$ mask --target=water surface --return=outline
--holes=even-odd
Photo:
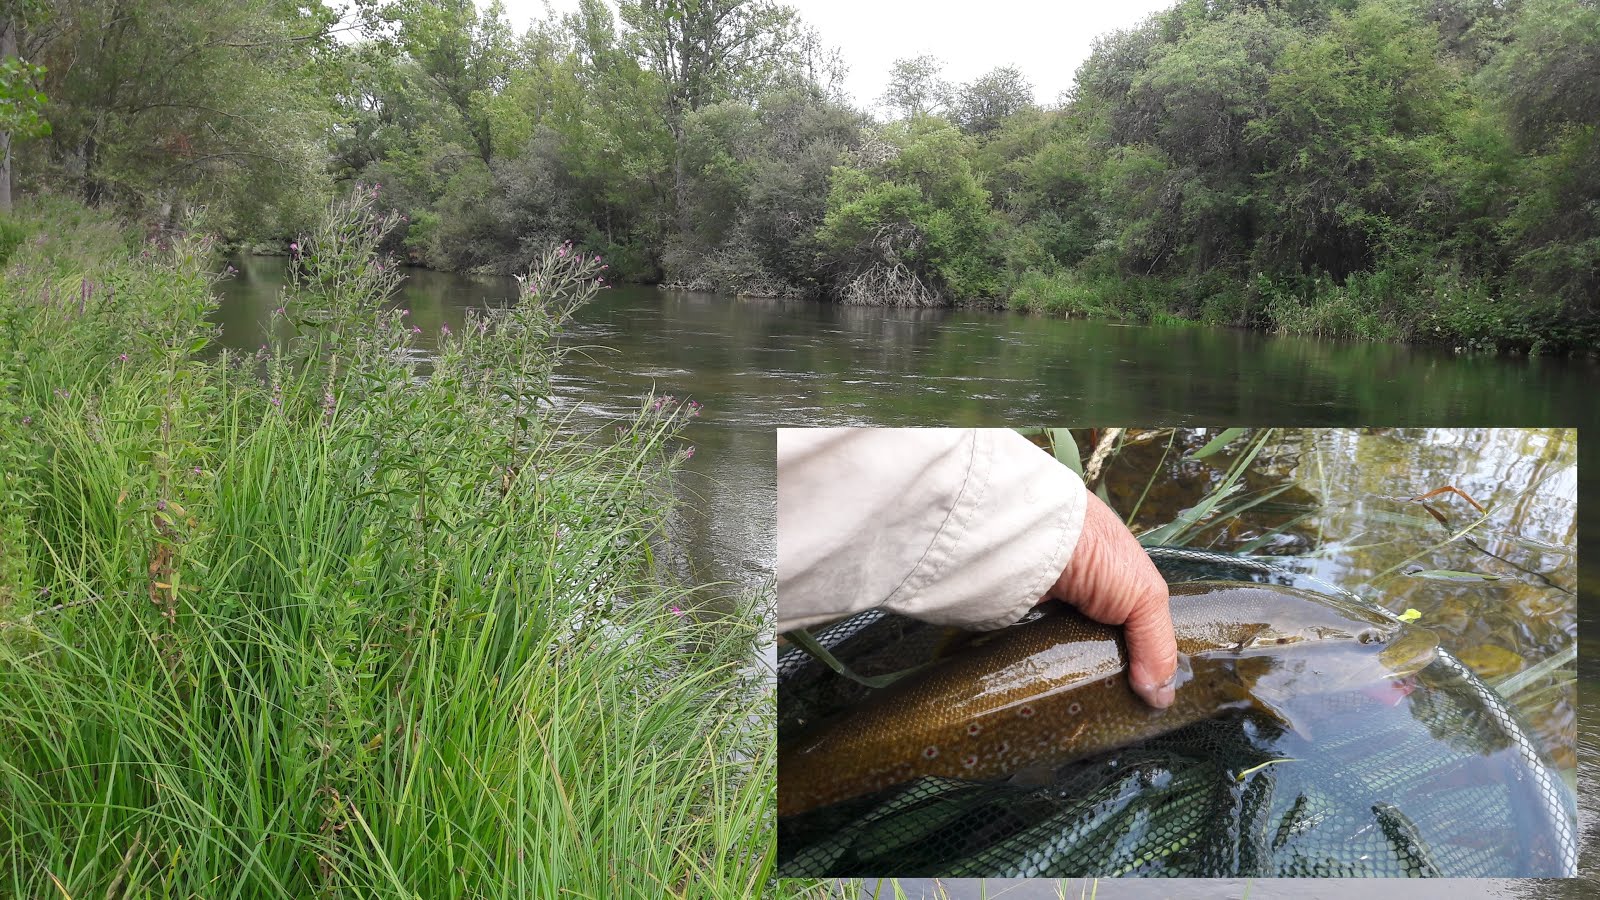
[[[685,485],[702,498],[683,521],[696,578],[752,586],[765,582],[774,567],[774,425],[976,425],[1067,424],[1573,426],[1600,435],[1600,408],[1593,393],[1600,367],[1591,362],[1464,355],[1441,349],[1289,339],[1227,329],[1128,326],[1111,323],[1055,320],[986,312],[849,308],[799,301],[754,300],[630,287],[605,292],[579,315],[565,340],[582,348],[557,377],[558,400],[598,422],[632,407],[650,389],[702,401],[707,410],[684,434],[697,447]],[[482,279],[413,270],[396,302],[410,309],[426,346],[445,324],[456,329],[472,307],[508,302],[516,288],[511,279]],[[253,350],[261,344],[283,280],[283,259],[242,257],[237,277],[223,283],[219,317],[226,346]],[[1580,505],[1581,618],[1592,610],[1600,529],[1600,438],[1578,445],[1585,502]],[[1592,825],[1600,786],[1600,725],[1588,709],[1581,714],[1577,752],[1581,813],[1586,825],[1584,872],[1595,879],[1600,860]],[[1471,881],[1450,896],[1558,896],[1581,889],[1582,881],[1563,886]],[[1588,639],[1580,647],[1580,688],[1600,680],[1600,645]],[[1120,885],[1109,896],[1171,896],[1178,886]],[[1361,898],[1370,889],[1333,884],[1312,891],[1317,896]],[[980,897],[977,886],[952,886],[951,896]],[[1256,882],[1252,896],[1277,896]]]

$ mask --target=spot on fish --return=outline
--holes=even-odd
[[[925,759],[933,760],[940,754],[936,745],[930,745],[924,749],[922,753]]]
[[[967,732],[969,736],[976,736],[982,731],[982,727],[977,723],[970,723],[967,727]]]
[[[1102,682],[1104,687],[1108,689],[1112,688],[1114,685],[1114,678],[1110,677],[1106,677]]]
[[[1011,747],[1010,743],[1007,741],[1002,741],[997,750],[997,755],[1005,755],[1010,751]]]
[[[979,758],[974,754],[970,754],[964,757],[962,765],[966,768],[973,768],[976,764]]]
[[[1074,702],[1069,705],[1068,710],[1069,715],[1077,715],[1081,710],[1081,704],[1077,702]]]
[[[1025,704],[1018,710],[1018,715],[1023,718],[1031,718],[1035,713],[1034,709],[1031,705]]]

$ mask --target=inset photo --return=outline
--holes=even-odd
[[[1008,429],[780,429],[778,433],[778,873],[780,877],[1575,877],[1577,432],[1569,429],[1029,428]]]

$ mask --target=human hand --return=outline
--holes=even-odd
[[[1129,658],[1129,680],[1136,693],[1154,708],[1165,708],[1173,702],[1178,664],[1178,654],[1170,612],[1168,587],[1150,559],[1118,516],[1093,493],[1088,493],[1083,528],[1071,560],[1048,594],[1071,604],[1091,619],[1106,624],[1124,626]]]

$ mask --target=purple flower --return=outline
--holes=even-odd
[[[678,617],[682,617],[687,614],[683,609],[675,605],[669,607],[672,614]]]
[[[125,352],[119,355],[118,360],[122,362],[128,361],[128,356]]]
[[[21,421],[21,425],[27,426],[31,425],[32,421],[32,416],[24,416]]]
[[[195,466],[192,470],[193,474],[198,475],[196,476],[203,474],[203,469],[199,466]]]
[[[167,507],[167,502],[163,499],[159,499],[156,504],[156,509],[159,511],[165,511]]]
[[[414,334],[422,334],[422,329],[417,326],[413,326],[410,331]]]
[[[403,308],[398,312],[402,317],[406,317],[410,315],[410,310]]]
[[[226,274],[231,276],[237,274],[238,270],[230,264],[226,268]]]
[[[445,335],[449,335],[451,332],[451,330],[447,324],[441,324],[440,329],[441,334]]]
[[[274,315],[286,315],[286,307],[281,306],[274,309]]]
[[[292,241],[289,245],[289,249],[293,252],[298,252],[300,248],[298,242]]]
[[[688,446],[681,453],[682,460],[687,460],[693,457],[695,450],[694,446]]]
[[[281,397],[275,394],[271,399],[272,404],[275,406],[281,407],[282,403]]]

